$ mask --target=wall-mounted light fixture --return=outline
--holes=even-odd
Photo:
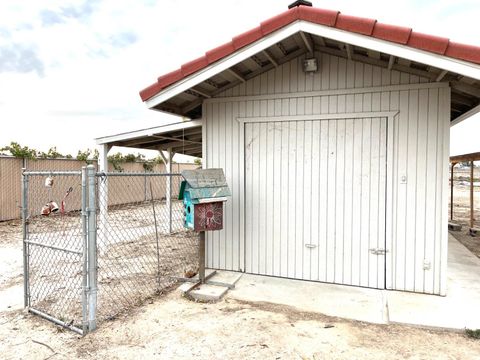
[[[308,58],[303,61],[303,71],[306,73],[313,73],[317,71],[318,70],[318,66],[317,59],[315,58]]]

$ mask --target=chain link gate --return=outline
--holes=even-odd
[[[185,277],[198,271],[198,234],[183,228],[183,204],[176,199],[182,176],[178,174],[150,173],[96,173],[92,165],[79,172],[23,172],[23,198],[25,306],[29,311],[77,332],[83,334],[96,328],[97,321],[111,320],[121,313],[148,300],[153,296],[168,290],[175,284],[178,277]],[[46,215],[41,215],[42,209],[53,202],[59,208]],[[53,186],[45,187],[47,178],[53,179]]]
[[[24,270],[24,305],[31,312],[84,335],[87,329],[87,271],[86,197],[86,177],[84,172],[29,172],[23,171],[22,206]]]

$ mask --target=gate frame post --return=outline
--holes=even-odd
[[[88,246],[87,250],[88,264],[88,269],[87,273],[88,279],[88,330],[92,331],[96,329],[97,292],[97,232],[96,209],[96,186],[95,181],[96,173],[94,165],[88,165],[86,169],[87,177],[88,181],[87,185],[88,193],[88,201],[87,214],[88,218],[87,225],[88,230],[87,233],[87,240]]]
[[[86,334],[88,331],[88,316],[89,284],[88,273],[89,275],[88,262],[89,261],[88,254],[88,217],[89,215],[87,209],[88,188],[87,177],[87,167],[83,166],[81,170],[81,211],[82,227],[83,249],[82,288],[83,286],[82,297],[82,326],[83,334]]]
[[[22,185],[21,183],[22,191],[22,218],[23,258],[23,263],[24,297],[24,308],[30,307],[29,281],[29,248],[27,243],[28,237],[28,175],[25,175],[26,168],[24,167],[22,170]]]

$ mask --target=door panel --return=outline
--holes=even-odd
[[[245,272],[260,274],[378,288],[385,288],[385,254],[380,254],[385,245],[386,140],[387,123],[386,118],[362,118],[358,119],[346,119],[245,123]]]

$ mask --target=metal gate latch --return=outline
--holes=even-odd
[[[370,251],[371,254],[376,255],[385,255],[388,251],[389,250],[378,248],[371,248]]]

